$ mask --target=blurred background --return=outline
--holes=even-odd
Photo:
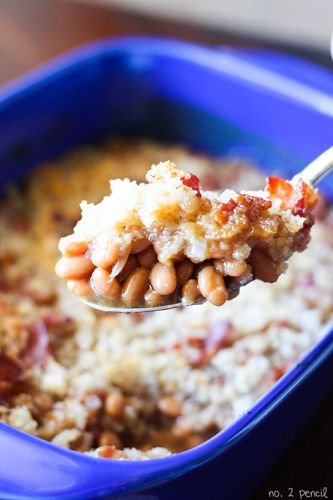
[[[151,15],[163,16],[221,30],[231,30],[239,34],[255,36],[272,41],[278,41],[321,50],[327,50],[333,23],[333,0],[280,0],[276,1],[256,0],[167,0],[91,0],[94,4],[101,3],[119,6]]]
[[[173,37],[213,46],[227,45],[238,47],[280,50],[306,58],[333,70],[330,54],[330,38],[333,27],[333,0],[121,0],[0,0],[0,86],[5,83],[51,58],[77,45],[108,36],[143,34]],[[295,489],[331,487],[330,495],[333,495],[332,457],[333,435],[333,390],[330,398],[282,461],[278,464],[253,497],[257,500],[268,498],[268,490],[293,487]]]
[[[325,65],[331,65],[329,54],[330,37],[333,26],[333,0],[279,0],[275,2],[264,0],[90,0],[0,0],[0,84],[5,82],[51,57],[81,43],[106,36],[144,33],[175,37],[213,45],[227,44],[236,46],[272,48],[296,53]]]

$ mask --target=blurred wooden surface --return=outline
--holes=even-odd
[[[127,13],[118,9],[83,3],[60,0],[0,0],[0,85],[54,56],[82,43],[108,36],[135,34],[147,34],[174,37],[211,45],[258,46],[281,49],[288,48],[283,44],[269,44],[258,38],[251,39],[238,36],[231,32],[222,32],[213,29],[209,30],[182,23]],[[314,49],[310,56],[319,62],[328,65],[330,64],[329,53],[323,54]],[[308,52],[299,48],[294,47],[292,52],[308,56]]]
[[[176,22],[145,17],[141,15],[128,14],[116,9],[77,3],[72,3],[60,0],[0,0],[0,84],[5,83],[48,59],[82,43],[108,36],[135,34],[149,34],[175,37],[211,45],[256,46],[283,49],[305,56],[327,66],[331,65],[328,53],[324,54],[314,51],[310,53],[299,48],[268,44],[258,39],[246,39],[231,33],[203,29]],[[327,498],[333,498],[333,387],[330,397],[283,459],[273,470],[253,496],[253,500],[269,499],[269,490],[279,490],[286,499],[289,487],[294,489],[294,498],[299,499],[298,490],[319,490],[325,486],[329,489]]]

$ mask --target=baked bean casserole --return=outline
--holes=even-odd
[[[68,281],[68,288],[76,294],[94,302],[117,307],[161,306],[182,301],[185,306],[206,300],[218,307],[237,295],[240,287],[257,278],[274,283],[286,267],[286,262],[294,251],[303,251],[309,240],[309,234],[313,221],[311,212],[319,197],[314,189],[300,179],[291,183],[275,177],[269,177],[265,191],[248,193],[224,190],[221,194],[202,190],[197,176],[176,169],[175,164],[168,161],[154,166],[146,174],[147,183],[138,183],[127,179],[110,181],[111,194],[97,204],[81,202],[82,216],[74,229],[74,233],[60,240],[59,248],[63,255],[56,267],[57,274]]]
[[[130,178],[143,182],[147,165],[156,164],[166,158],[173,158],[181,170],[191,172],[201,179],[202,190],[232,189],[238,192],[245,188],[255,190],[263,185],[262,175],[252,166],[236,160],[215,160],[180,147],[165,146],[148,142],[123,140],[109,142],[68,154],[57,161],[34,170],[24,183],[9,188],[0,205],[0,416],[3,422],[61,446],[103,457],[126,459],[144,459],[163,456],[196,446],[230,424],[274,384],[325,332],[332,319],[333,305],[333,213],[321,201],[316,208],[318,220],[312,229],[312,239],[305,251],[290,258],[288,272],[272,285],[256,280],[244,287],[237,298],[217,308],[207,301],[201,305],[148,314],[109,314],[94,310],[80,302],[53,271],[58,257],[57,241],[70,233],[80,215],[78,208],[81,199],[94,204],[104,196],[109,178]],[[299,235],[293,243],[293,249],[303,249],[308,240],[308,228],[312,221],[297,195],[296,206],[290,210]],[[291,190],[288,186],[272,179],[260,211],[277,211],[276,224],[281,224],[281,207],[274,206],[279,189]],[[149,247],[135,253],[127,256],[144,272],[154,264],[156,257]],[[232,274],[229,261],[219,254],[211,255],[211,267],[227,280],[240,277]],[[245,267],[261,279],[270,277],[262,276],[243,248],[243,254],[232,257],[240,268],[232,273],[243,276]],[[87,275],[70,286],[77,294],[80,287],[87,290]],[[84,254],[86,240],[74,243],[74,256]],[[182,261],[175,262],[177,280]],[[246,199],[240,202],[245,212],[248,206]],[[169,253],[160,264],[169,265]],[[188,282],[197,279],[194,268]],[[195,269],[200,264],[187,258]],[[69,243],[64,252],[71,252]],[[285,245],[284,231],[281,246]]]

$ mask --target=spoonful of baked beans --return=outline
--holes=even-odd
[[[313,186],[333,168],[333,147],[321,155],[290,181],[270,176],[263,191],[239,192],[228,189],[222,192],[202,191],[197,176],[176,169],[176,165],[169,161],[153,165],[146,175],[147,183],[137,183],[127,179],[110,181],[111,194],[97,204],[81,202],[82,215],[72,234],[60,239],[59,248],[62,255],[56,266],[57,275],[66,280],[69,290],[90,306],[109,312],[147,312],[200,303],[206,300],[219,307],[237,295],[240,288],[255,279],[273,283],[286,269],[288,260],[293,253],[303,251],[308,244],[314,219],[312,212],[319,198]]]

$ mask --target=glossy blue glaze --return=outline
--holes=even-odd
[[[282,54],[210,49],[168,40],[140,38],[99,42],[72,52],[12,83],[0,91],[0,170],[1,186],[20,177],[37,162],[53,158],[67,149],[99,138],[106,134],[145,135],[173,142],[181,142],[210,153],[249,158],[269,171],[278,171],[290,175],[331,144],[333,133],[333,77],[331,73],[302,61]],[[330,332],[249,411],[230,427],[197,448],[163,459],[138,462],[123,462],[93,458],[57,447],[0,423],[0,498],[61,498],[80,499],[103,497],[153,500],[187,498],[232,499],[245,498],[290,442],[322,399],[333,378],[333,332]],[[332,181],[327,180],[323,188],[333,197]]]

